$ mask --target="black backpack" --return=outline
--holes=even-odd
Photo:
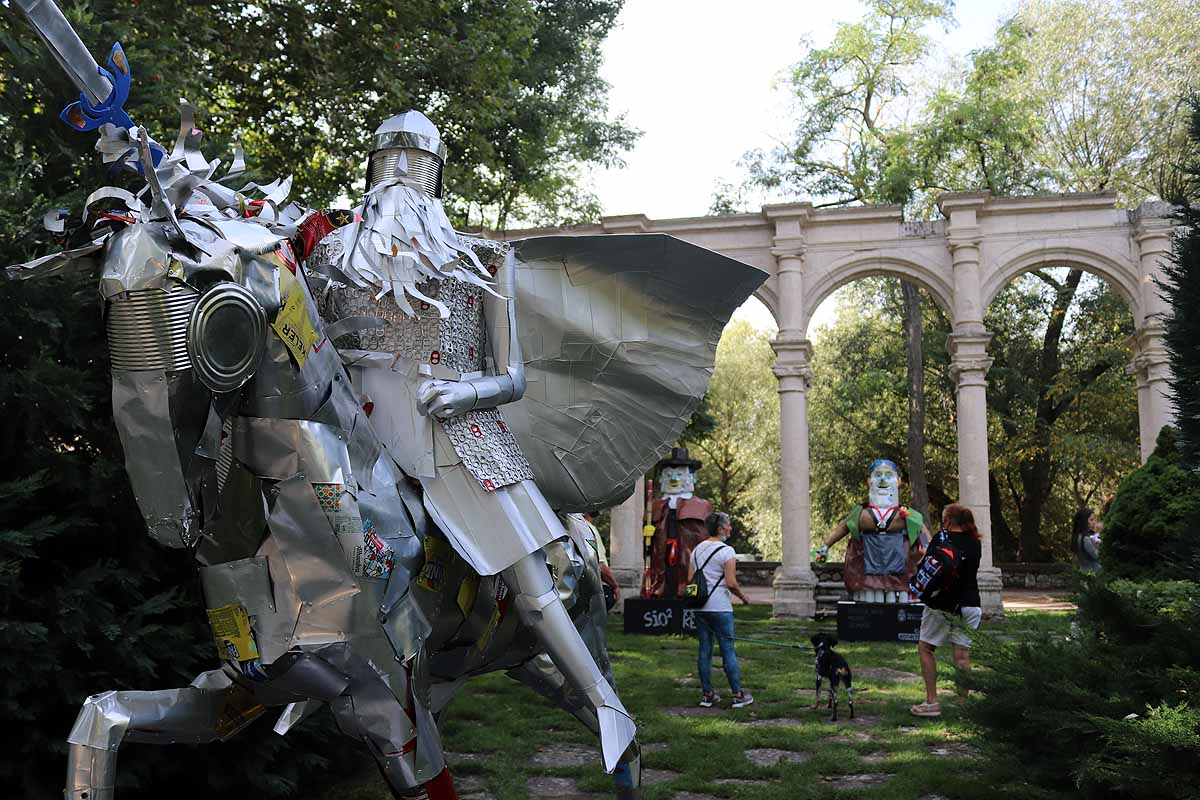
[[[707,602],[712,592],[724,579],[724,574],[710,590],[704,573],[704,569],[714,556],[728,545],[722,545],[712,551],[703,564],[694,571],[692,579],[686,586],[683,600],[686,607],[696,609],[702,608]]]
[[[961,562],[961,554],[946,531],[941,531],[931,542],[922,561],[909,582],[909,591],[928,607],[948,611],[957,611],[959,603],[959,566]]]

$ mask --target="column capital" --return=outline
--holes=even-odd
[[[779,262],[779,272],[790,271],[801,271],[804,264],[804,257],[808,248],[805,237],[776,238],[770,252]],[[790,262],[785,266],[784,261]]]
[[[959,385],[983,384],[986,374],[993,362],[987,354],[987,348],[992,338],[991,333],[961,332],[952,334],[948,337],[947,342],[951,357],[951,373]]]
[[[946,236],[947,243],[953,257],[968,254],[964,251],[980,248],[982,240],[982,229],[977,225],[953,227]]]
[[[645,214],[630,214],[601,217],[600,224],[605,233],[643,233],[649,230],[650,220]]]
[[[777,356],[776,367],[800,365],[808,366],[811,361],[812,353],[812,341],[806,338],[786,335],[782,330],[771,342],[771,346]]]

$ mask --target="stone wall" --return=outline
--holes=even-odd
[[[1059,563],[998,563],[994,565],[1001,570],[1004,589],[1030,589],[1063,591],[1071,589],[1075,567],[1071,564]]]
[[[1034,589],[1048,591],[1065,591],[1071,589],[1074,570],[1073,565],[1058,563],[1001,563],[996,565],[1001,570],[1003,587],[1007,589]],[[839,562],[811,563],[812,569],[818,580],[815,595],[818,619],[836,617],[837,601],[850,599],[843,582],[843,564]],[[751,586],[771,586],[775,571],[781,562],[767,561],[747,561],[738,563],[738,579],[741,584]]]

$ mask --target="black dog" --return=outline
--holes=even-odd
[[[828,707],[832,709],[831,721],[837,721],[838,702],[836,690],[840,684],[844,684],[850,711],[850,719],[854,718],[852,679],[851,671],[845,658],[833,649],[839,641],[834,636],[824,633],[817,633],[810,638],[815,651],[816,695],[813,709],[819,708],[822,681],[827,679],[829,683],[829,696]]]

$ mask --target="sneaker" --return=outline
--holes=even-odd
[[[720,696],[714,692],[705,692],[702,696],[699,706],[705,708],[709,708],[711,707],[720,701]]]
[[[754,702],[754,698],[747,692],[743,691],[734,695],[732,705],[733,708],[741,708],[749,705]]]

